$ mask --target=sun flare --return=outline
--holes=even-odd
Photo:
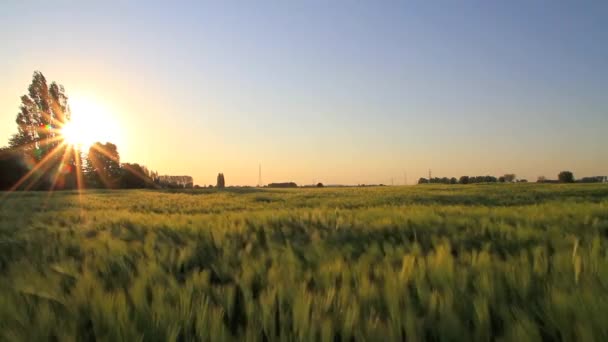
[[[61,129],[61,135],[66,143],[84,150],[88,149],[94,142],[111,142],[117,144],[122,142],[120,131],[120,127],[112,116],[112,112],[99,102],[89,97],[70,97],[71,119]]]

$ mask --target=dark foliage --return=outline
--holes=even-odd
[[[284,182],[282,183],[272,183],[268,184],[268,187],[271,188],[296,188],[298,187],[296,183],[294,182]]]
[[[515,182],[515,177],[514,173],[509,175],[505,175],[498,178],[493,176],[488,175],[484,176],[461,176],[458,180],[454,177],[450,178],[446,177],[438,178],[440,177],[431,178],[430,180],[426,178],[421,178],[418,180],[418,184],[465,184],[488,183],[494,183]],[[528,182],[525,180],[521,180],[521,182]]]
[[[0,190],[8,190],[12,187],[27,173],[27,169],[24,167],[21,156],[7,148],[2,148],[4,149],[0,149]]]
[[[595,176],[593,177],[583,177],[578,180],[578,182],[583,183],[599,183],[606,182],[608,179],[606,176]]]
[[[134,189],[151,188],[155,188],[156,186],[153,179],[154,175],[144,166],[142,166],[136,163],[122,163],[121,168],[120,187],[124,189]]]
[[[224,189],[225,187],[225,180],[224,175],[223,173],[219,173],[217,177],[217,182],[216,187],[219,189]]]
[[[516,175],[514,174],[506,174],[503,176],[505,180],[505,182],[515,182],[516,178]]]
[[[558,178],[559,182],[564,183],[574,183],[575,179],[573,173],[569,171],[563,171],[558,174]]]
[[[119,188],[121,175],[122,172],[120,166],[120,156],[116,145],[108,142],[104,144],[97,142],[90,147],[86,160],[85,174],[86,178],[86,184],[88,188],[108,188],[112,189]]]

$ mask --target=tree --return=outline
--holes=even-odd
[[[318,182],[316,186],[320,188],[325,186],[322,184],[324,183],[319,182],[319,184]]]
[[[28,174],[28,183],[24,184],[24,188],[32,188],[39,189],[51,187],[55,188],[74,187],[77,170],[76,156],[72,148],[61,142],[60,128],[70,120],[70,114],[67,97],[63,87],[54,82],[48,85],[45,76],[37,70],[33,75],[31,84],[28,88],[28,94],[21,96],[21,105],[16,118],[17,128],[17,133],[10,138],[9,145],[13,150],[18,152],[23,161],[36,171]]]
[[[26,175],[27,171],[22,162],[21,156],[13,150],[8,148],[0,148],[0,190],[10,190],[13,186],[17,184],[22,177]]]
[[[453,178],[450,178],[450,184],[457,184],[458,182],[458,181],[455,177],[451,177]]]
[[[63,87],[54,82],[49,86],[44,76],[41,72],[37,71],[33,74],[32,82],[28,89],[28,94],[21,97],[21,104],[19,113],[17,115],[16,122],[18,126],[18,132],[10,140],[10,147],[21,147],[24,151],[31,152],[38,162],[41,160],[56,147],[60,144],[60,133],[59,129],[70,119],[70,114],[68,104],[68,100]]]
[[[108,142],[104,144],[97,142],[90,147],[86,160],[85,175],[88,187],[99,188],[118,188],[120,184],[121,171],[120,164],[120,157],[116,145]]]
[[[418,181],[418,184],[424,184],[428,183],[428,180],[425,178],[421,177]]]
[[[537,183],[542,183],[546,182],[546,177],[544,176],[538,176],[537,181]]]
[[[600,183],[604,182],[605,177],[603,176],[596,176],[592,177],[582,177],[582,178],[578,180],[578,182],[585,183]]]
[[[219,173],[217,177],[217,182],[216,186],[218,189],[222,189],[225,188],[225,179],[223,173]]]
[[[505,180],[505,182],[514,182],[516,179],[516,175],[514,174],[506,174],[503,176]]]
[[[153,179],[153,173],[150,173],[146,167],[135,163],[122,163],[121,168],[120,187],[124,189],[133,189],[152,188],[156,186]]]
[[[283,182],[281,183],[272,183],[268,184],[268,187],[271,188],[296,188],[298,187],[296,183],[294,182]]]
[[[569,171],[563,171],[558,174],[558,178],[559,182],[564,183],[574,183],[575,180],[574,177],[573,173]]]
[[[498,181],[496,177],[487,175],[484,178],[484,182],[489,183],[496,183]]]
[[[468,184],[469,182],[469,177],[467,176],[461,176],[459,180],[459,183],[462,184]]]

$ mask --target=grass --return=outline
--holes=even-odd
[[[228,340],[251,341],[292,340],[318,341],[387,340],[515,340],[608,340],[608,185],[553,185],[519,184],[515,185],[427,186],[366,188],[257,190],[213,192],[208,190],[184,192],[129,191],[70,192],[5,194],[0,205],[0,341],[89,341],[151,341]]]

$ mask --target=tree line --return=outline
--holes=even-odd
[[[269,188],[296,188],[299,186],[294,182],[283,182],[281,183],[271,183],[266,186]],[[320,182],[319,184],[318,182],[317,187],[322,187],[323,186]]]
[[[484,176],[462,176],[458,179],[454,177],[449,178],[447,177],[441,177],[443,178],[436,177],[428,179],[426,178],[421,178],[418,180],[418,184],[464,184],[487,183],[502,183],[525,182],[528,180],[524,179],[520,179],[518,180],[515,174],[505,174],[505,175],[498,177],[488,175]]]
[[[192,187],[193,179],[189,176],[162,176],[137,163],[121,163],[117,145],[110,142],[102,143],[98,142],[91,145],[87,152],[65,143],[61,134],[61,128],[70,121],[71,115],[64,87],[54,82],[49,84],[41,72],[35,71],[26,95],[21,96],[21,104],[16,118],[17,132],[9,139],[9,146],[0,148],[0,190],[43,190],[89,188],[129,189],[142,188],[175,187],[179,188]]]
[[[487,176],[462,176],[458,179],[454,177],[450,178],[446,177],[441,178],[437,177],[429,179],[425,178],[421,178],[418,180],[418,184],[465,184],[488,183],[527,183],[527,179],[518,179],[515,174],[505,174],[505,175],[498,177],[486,175]],[[538,177],[537,183],[573,183],[577,182],[582,183],[595,183],[606,182],[607,178],[604,176],[588,177],[584,177],[578,180],[575,179],[574,174],[570,171],[561,171],[557,176],[557,180],[550,180],[543,176]]]

